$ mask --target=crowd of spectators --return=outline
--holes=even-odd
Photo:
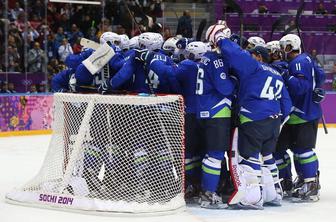
[[[64,61],[69,54],[76,54],[81,51],[80,38],[84,37],[94,41],[98,42],[101,34],[107,31],[113,31],[119,34],[126,34],[130,37],[146,31],[161,32],[166,39],[176,34],[180,34],[185,37],[192,37],[192,20],[189,11],[186,10],[178,20],[177,32],[169,30],[169,27],[162,28],[161,24],[157,22],[157,18],[163,17],[164,5],[161,0],[130,0],[122,1],[106,0],[104,7],[88,5],[53,3],[48,2],[45,6],[45,1],[41,0],[32,1],[16,0],[8,0],[8,11],[5,10],[4,0],[0,0],[0,72],[19,72],[23,73],[32,72],[36,72],[47,77],[47,81],[50,81],[53,75],[65,68]],[[316,14],[336,14],[336,7],[327,11],[321,2],[313,13]],[[260,3],[259,7],[255,11],[255,13],[265,14],[270,12],[264,3]],[[1,91],[8,90],[8,86],[12,87],[11,83],[0,83]],[[236,10],[225,3],[226,12],[233,12]],[[48,87],[36,85],[37,91],[48,90]],[[193,2],[202,3],[209,3],[209,0],[199,0]],[[7,51],[4,44],[7,36]],[[8,31],[4,32],[7,24]]]
[[[65,68],[64,63],[65,58],[70,54],[76,54],[81,51],[80,38],[84,37],[94,41],[98,41],[101,34],[107,31],[113,31],[119,34],[126,34],[130,37],[144,31],[164,32],[166,38],[171,36],[169,29],[162,30],[162,26],[156,22],[156,18],[162,17],[164,8],[161,0],[111,1],[107,0],[105,7],[99,6],[71,4],[52,3],[48,2],[46,6],[44,1],[40,0],[32,1],[26,1],[26,6],[24,5],[25,1],[21,0],[16,1],[12,0],[8,0],[8,12],[5,11],[5,0],[0,0],[0,72],[20,72],[25,73],[30,72],[47,73],[49,81],[54,74]],[[12,87],[13,83],[0,82],[0,92],[15,92],[7,87]],[[35,86],[37,92],[44,86]],[[7,36],[7,52],[4,45]],[[8,31],[4,30],[7,24]],[[139,25],[134,25],[135,21]]]

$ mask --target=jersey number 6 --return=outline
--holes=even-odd
[[[204,71],[201,67],[200,69],[199,67],[197,75],[196,90],[196,94],[198,95],[202,95],[203,93],[203,85]]]

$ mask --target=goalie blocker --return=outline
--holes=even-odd
[[[109,42],[105,42],[103,45],[98,48],[95,52],[82,62],[83,64],[89,71],[92,75],[96,74],[99,71],[104,67],[115,54],[115,52],[112,47],[107,43]]]

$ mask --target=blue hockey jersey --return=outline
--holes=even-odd
[[[150,65],[144,66],[143,62],[137,61],[131,53],[129,58],[123,66],[110,81],[111,87],[113,89],[119,89],[124,84],[129,81],[131,81],[128,90],[132,92],[141,93],[170,93],[171,91],[169,83],[168,77],[159,73],[157,73],[151,69]],[[163,62],[167,65],[172,65],[173,63],[171,59],[167,56],[159,52],[154,55],[153,60],[158,60]]]
[[[81,64],[77,67],[76,71],[75,76],[78,85],[83,85],[88,86],[86,85],[96,86],[101,84],[101,74],[99,73],[92,75],[83,64]],[[122,67],[125,62],[123,55],[119,52],[117,52],[110,60],[108,63],[108,67],[109,71],[111,77]],[[101,73],[105,67],[100,71]]]
[[[218,118],[231,117],[231,102],[232,96],[234,89],[234,85],[228,73],[229,66],[219,53],[215,52],[206,52],[202,58],[200,64],[198,68],[196,84],[196,90],[197,98],[196,96],[197,116],[199,118]]]
[[[293,103],[293,111],[287,124],[297,124],[321,118],[321,108],[319,104],[313,102],[313,91],[316,86],[316,68],[314,62],[306,53],[302,53],[293,59],[289,62],[289,75],[286,80],[287,87]],[[324,76],[319,76],[319,86]]]
[[[74,75],[75,71],[74,69],[68,69],[60,72],[53,76],[51,83],[51,91],[54,92],[66,92],[70,91],[70,87],[69,82],[71,77]]]
[[[185,113],[191,113],[196,114],[196,83],[198,68],[198,63],[188,59],[183,61],[176,65],[168,65],[164,62],[160,60],[153,60],[150,64],[150,69],[159,75],[168,78],[169,83],[171,92],[180,94],[184,97],[185,107]]]
[[[245,52],[236,44],[227,39],[221,39],[218,43],[222,53],[224,60],[227,60],[239,80],[238,104],[240,108],[240,112],[239,114],[241,123],[265,119],[275,115],[280,115],[284,118],[289,115],[291,108],[291,101],[280,73],[275,70],[266,64],[263,64],[258,62]]]
[[[72,69],[76,69],[81,63],[91,55],[94,51],[93,49],[87,49],[78,54],[71,54],[67,56],[64,62],[67,67]]]

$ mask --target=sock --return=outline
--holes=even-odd
[[[204,156],[202,163],[202,189],[205,191],[215,192],[217,190],[220,178],[221,168],[221,161],[225,161],[224,152],[219,152],[213,151],[215,152],[210,152]]]
[[[263,154],[263,164],[271,173],[274,181],[279,181],[279,171],[277,167],[275,159],[271,153],[269,154]]]
[[[276,164],[279,171],[279,178],[287,179],[291,179],[292,178],[291,167],[291,159],[289,155],[286,151],[282,151],[284,152],[278,152],[274,153],[274,157],[276,161]]]
[[[303,177],[303,179],[308,179],[315,178],[317,174],[318,168],[318,159],[315,152],[311,149],[301,149],[297,148],[293,150],[294,154],[294,161],[297,174]]]
[[[190,155],[186,154],[185,165],[185,166],[186,186],[193,185],[195,185],[195,183],[199,183],[201,176],[201,168],[202,162],[201,164],[201,159],[199,156],[191,157]]]

